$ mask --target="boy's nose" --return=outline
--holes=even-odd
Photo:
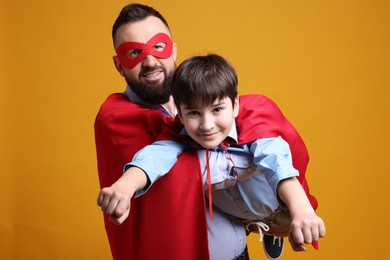
[[[202,121],[200,125],[200,128],[204,131],[208,131],[212,130],[215,126],[214,119],[213,121],[210,117],[204,116],[202,119]]]

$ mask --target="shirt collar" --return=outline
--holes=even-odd
[[[153,105],[143,100],[133,91],[129,85],[127,85],[124,95],[133,103],[137,104],[145,108],[148,108],[152,110],[160,110],[163,114],[163,115],[171,117],[175,116],[177,113],[176,108],[175,111],[175,115],[171,115],[165,108],[163,105]]]
[[[232,127],[231,129],[227,137],[227,138],[231,138],[234,142],[238,143],[238,136],[237,132],[236,123],[234,119],[233,121]],[[183,128],[180,133],[182,135],[188,135],[188,134],[185,128],[183,126]]]

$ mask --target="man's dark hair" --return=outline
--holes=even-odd
[[[151,7],[145,5],[139,4],[129,4],[122,9],[113,26],[112,31],[112,38],[115,46],[115,36],[117,31],[120,26],[126,24],[130,22],[134,22],[141,21],[145,19],[150,16],[154,16],[161,20],[166,26],[170,32],[170,29],[167,22],[161,14],[156,10]]]
[[[220,56],[215,54],[210,54],[203,56],[195,56],[188,59],[178,66],[178,67],[174,73],[172,81],[172,96],[177,107],[184,105],[189,108],[197,108],[207,106],[213,103],[217,98],[221,99],[229,96],[234,106],[234,101],[238,94],[237,86],[238,84],[238,80],[236,72],[232,65],[227,60]]]

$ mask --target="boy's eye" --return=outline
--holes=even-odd
[[[218,107],[214,109],[214,112],[219,112],[223,110],[223,108],[222,107]]]
[[[200,114],[196,111],[189,111],[187,114],[191,116],[194,116]]]
[[[138,49],[133,49],[135,50],[131,50],[127,52],[127,57],[131,58],[135,58],[139,56],[142,50]]]

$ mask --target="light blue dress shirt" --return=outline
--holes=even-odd
[[[211,180],[213,187],[212,203],[225,212],[237,217],[250,220],[260,220],[270,215],[280,206],[284,206],[282,201],[278,199],[277,192],[278,186],[281,180],[300,175],[292,164],[292,156],[288,143],[280,137],[263,138],[247,144],[239,145],[231,145],[227,147],[219,146],[209,151],[209,160]],[[136,154],[131,162],[125,166],[125,171],[128,167],[135,166],[145,171],[150,181],[150,185],[144,189],[137,192],[136,196],[141,196],[158,179],[165,175],[173,166],[182,152],[187,149],[196,149],[199,157],[204,183],[207,181],[206,150],[202,148],[195,148],[194,144],[167,140],[155,142],[151,145],[147,146]],[[229,135],[233,140],[237,140],[237,132],[235,122]],[[187,134],[184,130],[181,134]]]

